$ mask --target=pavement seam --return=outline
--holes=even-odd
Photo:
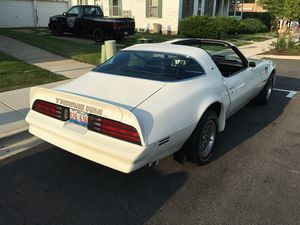
[[[13,107],[4,102],[0,102],[0,103],[9,108],[22,115],[25,116],[28,114],[26,112],[26,114],[19,111]]]

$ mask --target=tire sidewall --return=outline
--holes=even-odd
[[[102,30],[103,29],[97,28],[96,27],[93,31],[93,39],[97,42],[102,42],[104,39],[104,34]]]
[[[214,151],[214,147],[217,135],[218,126],[217,121],[217,115],[214,111],[208,110],[203,116],[195,129],[194,133],[192,134],[191,143],[190,145],[191,149],[190,149],[193,159],[198,165],[202,165],[207,163],[212,158]],[[214,143],[211,150],[207,156],[205,157],[201,156],[200,149],[199,151],[199,147],[201,140],[201,136],[205,125],[208,121],[212,121],[215,123],[216,129],[215,138]]]
[[[53,35],[57,36],[61,36],[63,32],[62,33],[62,29],[60,25],[58,24],[54,24],[52,30]]]

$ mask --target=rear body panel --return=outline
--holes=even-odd
[[[138,131],[142,143],[139,145],[127,142],[91,131],[86,128],[68,121],[61,121],[32,110],[27,115],[26,120],[30,125],[29,131],[33,134],[51,143],[68,151],[88,159],[126,173],[130,172],[147,163],[150,156],[154,151],[155,145],[146,145],[144,141],[144,137],[138,121],[133,113],[123,108],[97,100],[63,92],[42,88],[32,88],[30,93],[31,107],[35,100],[42,99],[48,102],[83,111],[87,113],[91,113],[96,114],[102,117],[110,119],[130,125]]]

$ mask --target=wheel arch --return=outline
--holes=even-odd
[[[226,115],[225,108],[223,104],[220,100],[211,100],[213,101],[209,101],[209,103],[206,103],[205,106],[201,106],[198,112],[198,123],[199,123],[202,117],[206,111],[211,110],[212,110],[217,114],[218,118],[218,131],[220,132],[224,130],[225,129]]]

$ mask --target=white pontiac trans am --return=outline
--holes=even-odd
[[[157,44],[140,44],[125,48],[103,64],[84,75],[61,86],[50,89],[33,87],[30,94],[31,108],[26,118],[31,133],[57,146],[77,155],[117,170],[128,173],[176,152],[182,157],[187,156],[199,165],[209,162],[215,150],[214,145],[217,134],[225,129],[226,119],[254,98],[261,104],[265,104],[269,102],[276,76],[274,62],[266,60],[254,60],[248,61],[240,51],[234,45],[223,41],[193,38],[195,39],[179,39]]]

